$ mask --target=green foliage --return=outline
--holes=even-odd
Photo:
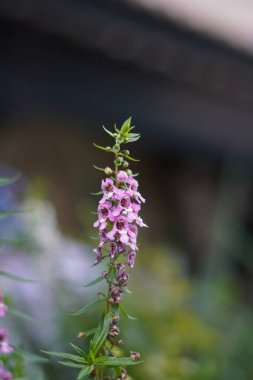
[[[98,353],[104,343],[108,333],[109,328],[112,318],[112,313],[107,313],[102,321],[99,326],[95,334],[93,339],[90,344],[90,350],[92,353],[92,354],[94,358]]]
[[[28,279],[17,275],[15,275],[5,271],[0,271],[0,276],[2,276],[12,280],[23,282],[30,283],[34,283],[37,281],[35,280]]]
[[[103,276],[100,276],[90,282],[82,286],[86,287],[89,287],[101,282],[105,279],[104,278]]]
[[[18,173],[16,176],[12,177],[5,177],[1,176],[0,179],[0,187],[5,186],[11,184],[15,182],[21,177],[21,173]]]
[[[106,301],[102,299],[98,299],[96,300],[91,302],[80,309],[77,312],[69,314],[75,316],[76,316],[84,314],[94,307],[95,306],[97,305],[105,302]]]
[[[140,134],[136,133],[130,133],[135,127],[131,125],[132,118],[130,116],[122,125],[121,129],[118,129],[116,125],[114,125],[115,132],[112,132],[103,126],[103,128],[107,134],[115,140],[115,144],[111,147],[107,146],[108,147],[101,146],[94,143],[94,146],[99,149],[111,153],[116,154],[115,165],[119,166],[123,165],[124,168],[128,167],[128,160],[136,162],[140,160],[134,158],[130,156],[129,151],[125,150],[121,151],[120,146],[121,144],[125,144],[135,142],[140,139]],[[94,165],[97,170],[103,171],[106,169],[98,167]]]

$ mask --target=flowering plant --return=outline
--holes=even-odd
[[[96,148],[114,154],[114,169],[108,167],[104,168],[93,166],[98,170],[103,171],[107,177],[102,180],[101,191],[95,194],[103,195],[98,204],[97,215],[98,217],[93,226],[98,229],[99,243],[94,250],[96,256],[95,265],[105,262],[106,268],[99,277],[85,286],[90,286],[105,280],[108,289],[106,294],[99,293],[97,299],[80,309],[75,315],[80,315],[85,313],[97,304],[104,304],[104,311],[98,327],[79,334],[80,338],[94,335],[89,344],[89,350],[86,354],[81,348],[71,344],[77,355],[54,352],[45,352],[68,360],[59,362],[64,365],[81,369],[76,380],[93,379],[102,380],[106,379],[111,380],[127,379],[126,367],[141,363],[139,352],[131,351],[129,357],[118,357],[115,353],[115,348],[123,344],[122,340],[118,339],[120,332],[118,325],[121,312],[129,317],[122,303],[122,297],[125,291],[129,291],[127,287],[129,276],[134,266],[138,247],[137,243],[138,227],[147,227],[138,213],[145,200],[138,190],[138,182],[129,167],[129,161],[139,161],[130,156],[129,150],[121,149],[121,145],[137,141],[141,136],[137,133],[132,133],[134,126],[131,125],[131,117],[125,121],[119,130],[115,124],[114,133],[103,127],[105,131],[115,140],[113,147],[105,147],[94,144]]]
[[[20,378],[24,376],[23,355],[12,347],[9,342],[9,333],[7,329],[0,324],[0,380],[12,380],[14,376],[14,378]],[[0,289],[0,318],[2,319],[6,314],[9,309],[5,301],[5,297],[4,293]],[[0,187],[5,186],[11,184],[16,181],[20,177],[18,175],[14,177],[0,177]],[[10,279],[25,281],[25,279],[7,272],[0,270],[0,276],[3,277],[12,278]],[[18,210],[0,210],[0,217],[3,217],[16,214],[21,212]],[[0,243],[11,243],[15,242],[15,239],[7,239],[2,237],[0,240]]]

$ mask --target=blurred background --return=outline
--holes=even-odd
[[[150,229],[141,232],[141,250],[129,285],[134,294],[125,296],[126,309],[139,319],[132,321],[122,318],[121,324],[126,354],[131,350],[141,351],[145,363],[128,370],[134,380],[249,380],[253,378],[252,255],[253,235],[253,4],[250,0],[193,0],[42,0],[0,0],[0,80],[0,175],[11,175],[21,170],[24,175],[14,184],[0,189],[0,209],[20,207],[30,212],[0,220],[2,237],[17,237],[20,243],[13,246],[1,245],[0,269],[38,280],[34,285],[0,279],[1,289],[8,293],[10,305],[34,318],[19,318],[11,312],[6,322],[16,345],[36,354],[41,350],[70,351],[69,342],[86,346],[76,338],[79,331],[92,327],[99,316],[99,309],[79,318],[67,315],[90,301],[99,287],[87,291],[81,285],[96,277],[103,267],[90,268],[95,258],[92,252],[96,242],[92,241],[94,216],[89,212],[95,210],[98,199],[89,193],[99,190],[101,177],[91,165],[105,166],[111,163],[109,155],[95,150],[91,143],[110,144],[100,125],[111,128],[115,122],[119,125],[131,115],[143,138],[130,149],[142,162],[133,165],[133,169],[140,172],[140,189],[146,200],[142,215]],[[76,371],[63,368],[53,360],[46,364],[27,364],[28,379],[59,380],[75,378]]]

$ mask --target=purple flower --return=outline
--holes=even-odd
[[[126,172],[121,170],[120,170],[117,175],[117,178],[118,182],[122,183],[126,183],[128,179],[128,176]]]
[[[12,380],[12,374],[2,366],[0,368],[0,380]]]
[[[110,218],[110,210],[112,206],[112,203],[107,201],[104,202],[99,204],[98,209],[98,220],[94,223],[94,227],[99,227],[100,230],[104,230],[105,229],[107,225],[107,220],[109,216]]]
[[[137,180],[132,177],[129,177],[128,182],[129,186],[128,190],[127,190],[130,196],[135,198],[138,203],[145,203],[145,200],[138,191],[138,187],[139,185]]]
[[[6,313],[8,309],[7,305],[4,302],[4,296],[2,292],[0,290],[0,317],[3,317]]]
[[[0,327],[0,353],[7,354],[12,352],[13,351],[12,347],[10,347],[8,340],[8,333],[6,329],[2,327]]]
[[[96,254],[96,260],[94,264],[96,265],[97,264],[102,261],[104,257],[103,256],[101,249],[101,247],[97,247],[94,249],[93,250]]]
[[[134,267],[135,262],[136,252],[132,250],[131,249],[128,253],[127,260],[127,262],[131,269]]]

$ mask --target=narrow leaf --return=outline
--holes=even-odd
[[[117,133],[121,132],[118,130],[120,129],[118,129],[116,124],[114,124],[114,128]]]
[[[102,125],[102,126],[106,133],[110,135],[111,137],[115,138],[114,133],[106,129],[106,127]]]
[[[130,357],[123,357],[119,358],[113,357],[103,356],[99,356],[101,357],[97,357],[94,362],[98,365],[109,366],[130,366],[139,364],[143,362],[144,361],[135,361]]]
[[[0,177],[0,186],[3,186],[8,185],[13,183],[19,179],[21,175],[21,173],[18,173],[16,176],[12,177]]]
[[[134,292],[130,291],[126,286],[125,290],[128,294],[132,294]]]
[[[78,363],[82,363],[85,364],[85,362],[84,358],[81,357],[76,355],[60,352],[56,352],[46,351],[41,350],[41,352],[45,353],[52,356],[61,357],[67,359],[69,359],[73,361]]]
[[[82,349],[75,345],[71,343],[70,342],[71,347],[78,353],[79,353],[79,355],[83,357],[87,364],[89,363],[89,358],[88,356]]]
[[[34,283],[37,281],[35,280],[28,279],[14,274],[12,274],[8,272],[2,271],[0,269],[0,276],[1,276],[17,281],[30,283]]]
[[[101,195],[104,193],[101,191],[97,192],[92,192],[89,194],[94,195]]]
[[[131,118],[130,116],[123,124],[121,128],[120,132],[124,134],[128,132],[131,125],[132,116]]]
[[[25,242],[27,242],[28,239],[27,238],[25,239],[5,238],[0,238],[0,243],[3,243],[15,245],[19,245]]]
[[[137,159],[136,159],[127,155],[124,154],[124,157],[131,161],[138,162],[141,160]]]
[[[83,368],[83,365],[82,364],[78,364],[68,361],[62,362],[64,361],[59,361],[57,362],[65,366],[77,368]]]
[[[27,212],[28,211],[20,210],[1,210],[0,213],[0,217],[11,215],[15,215]]]
[[[112,319],[112,313],[107,313],[109,314],[106,314],[102,323],[98,329],[94,337],[91,347],[94,357],[98,353],[104,342],[107,336],[109,328],[110,323]]]
[[[96,167],[98,166],[94,165],[92,166],[97,170],[104,172],[104,168]]]
[[[139,318],[133,317],[132,316],[128,314],[126,310],[122,304],[119,304],[119,307],[120,309],[126,317],[132,320],[135,320]]]
[[[92,144],[97,148],[107,152],[112,152],[111,148],[110,147],[106,147],[100,146],[94,143]]]
[[[13,347],[15,348],[15,352],[20,354],[24,357],[27,362],[35,362],[40,363],[38,362],[44,363],[48,363],[49,361],[50,360],[46,358],[41,356],[19,348]]]
[[[77,378],[77,380],[83,380],[93,371],[94,367],[93,365],[88,365],[90,366],[85,366],[80,372]]]
[[[105,301],[102,299],[98,299],[94,301],[93,301],[90,303],[86,305],[76,312],[75,313],[71,313],[70,315],[77,316],[83,314],[84,314],[96,305]]]
[[[19,311],[20,310],[14,310],[16,309],[9,308],[8,310],[9,314],[10,314],[18,318],[26,320],[32,322],[36,322],[36,323],[39,321],[30,316],[24,313]]]
[[[104,277],[103,276],[99,276],[99,277],[92,281],[82,286],[85,287],[89,287],[98,283],[104,280]]]

